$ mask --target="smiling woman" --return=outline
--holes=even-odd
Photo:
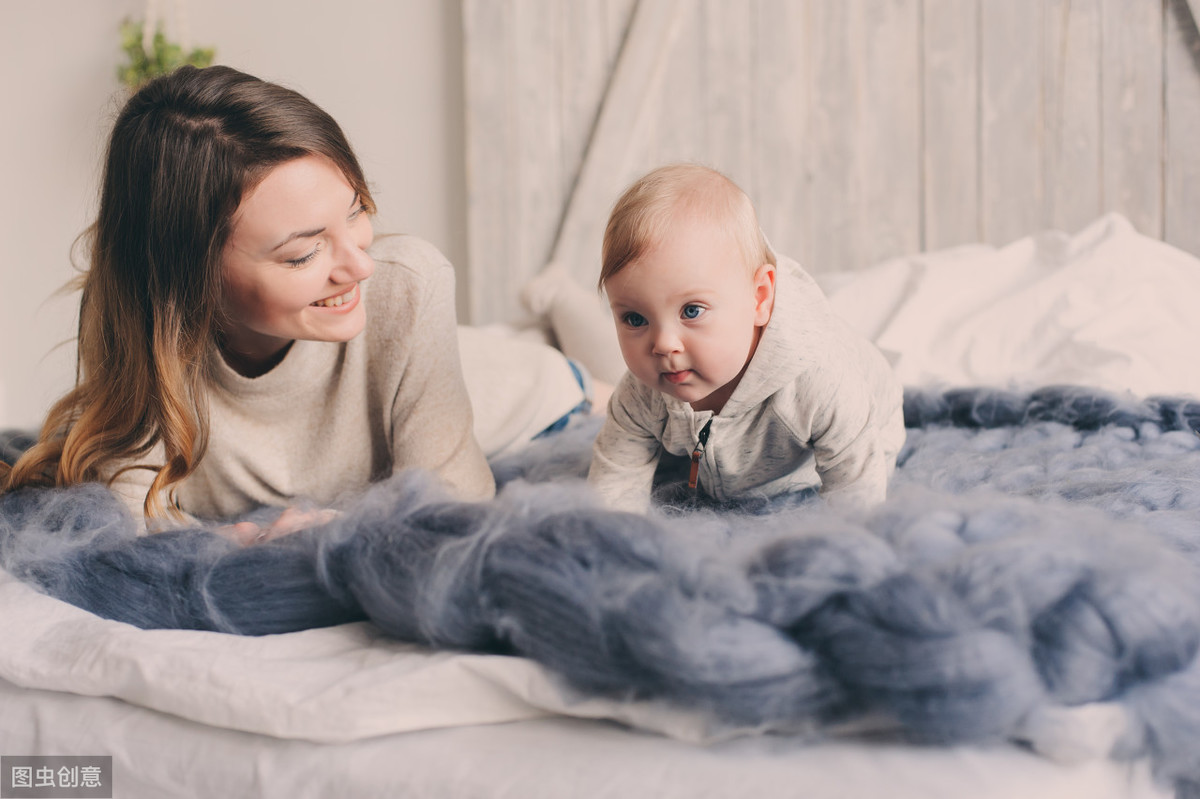
[[[314,154],[277,166],[240,204],[224,257],[224,300],[230,320],[218,335],[225,360],[243,375],[256,376],[270,370],[286,352],[292,340],[349,341],[364,329],[366,318],[358,286],[374,272],[374,263],[366,251],[373,239],[372,226],[361,197],[331,161]]]
[[[435,248],[409,235],[372,240],[374,204],[360,167],[337,122],[301,95],[226,67],[184,68],[148,84],[130,99],[117,119],[106,156],[99,215],[91,233],[91,267],[82,280],[77,386],[51,409],[38,441],[10,470],[0,472],[0,490],[104,481],[123,496],[151,531],[192,519],[230,519],[262,505],[289,506],[303,498],[323,507],[404,467],[430,470],[459,498],[486,498],[495,491],[491,472],[473,433],[473,413],[460,365],[454,307],[454,270]],[[283,532],[314,519],[292,513],[277,528],[261,531],[254,525],[223,528],[239,538]]]

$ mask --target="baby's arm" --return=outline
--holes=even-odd
[[[820,493],[826,501],[837,507],[865,508],[885,500],[888,483],[895,468],[896,459],[905,438],[902,403],[902,389],[889,372],[875,375],[875,381],[855,373],[848,374],[834,384],[836,388],[813,413],[812,438],[815,465],[822,482]]]
[[[660,435],[655,434],[652,418],[632,376],[627,374],[616,388],[609,402],[606,420],[595,442],[588,477],[589,484],[600,493],[608,506],[614,509],[643,513],[649,507],[653,478],[661,452]]]

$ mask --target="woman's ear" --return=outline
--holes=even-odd
[[[753,277],[755,304],[755,325],[759,327],[766,325],[770,320],[773,308],[775,293],[776,267],[769,263],[763,263],[756,271]]]

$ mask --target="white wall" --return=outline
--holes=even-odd
[[[38,425],[48,405],[71,385],[74,366],[73,338],[78,295],[52,297],[73,275],[69,255],[71,244],[94,216],[99,164],[105,137],[121,101],[114,70],[121,59],[118,25],[124,16],[142,16],[145,0],[0,0],[0,67],[3,71],[3,119],[0,123],[0,240],[3,244],[0,280],[0,427]],[[341,124],[362,161],[379,207],[376,231],[416,233],[438,245],[459,268],[460,284],[465,283],[466,260],[461,21],[457,2],[433,0],[188,0],[187,13],[194,42],[217,47],[217,61],[299,90],[331,113]]]

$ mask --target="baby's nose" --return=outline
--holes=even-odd
[[[665,355],[680,351],[682,347],[680,338],[675,330],[669,327],[661,327],[656,333],[653,340],[653,353],[659,355]]]

